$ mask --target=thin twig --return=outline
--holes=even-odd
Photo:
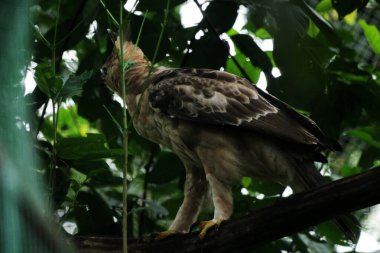
[[[99,0],[102,5],[106,11],[108,15],[111,19],[115,26],[120,28],[120,25],[116,20],[108,9],[103,1],[104,0]]]

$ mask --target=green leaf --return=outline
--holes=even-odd
[[[56,97],[56,101],[57,100],[61,101],[72,97],[81,95],[81,94],[83,90],[83,85],[92,77],[93,73],[92,69],[91,71],[85,71],[81,74],[76,76],[75,75],[71,75],[63,85],[63,86],[59,92]]]
[[[379,149],[380,149],[380,140],[377,140],[373,137],[379,129],[377,128],[363,128],[359,129],[351,130],[347,132],[348,134],[361,140],[364,141],[370,145]]]
[[[89,122],[85,119],[79,116],[77,112],[77,108],[75,105],[67,108],[61,107],[59,111],[59,118],[57,130],[59,134],[65,137],[83,136],[90,130],[90,126]]]
[[[254,41],[253,38],[248,35],[241,34],[230,37],[233,41],[241,51],[242,52],[248,57],[253,65],[260,68],[266,73],[270,73],[273,67],[269,58],[257,45]]]
[[[316,11],[305,2],[306,1],[300,0],[302,1],[297,1],[297,2],[302,9],[310,18],[314,23],[320,30],[324,36],[328,39],[331,44],[335,46],[340,47],[342,43],[341,39],[340,39],[335,30],[333,26],[327,21]]]
[[[327,240],[335,244],[346,246],[352,245],[351,244],[351,243],[348,239],[333,221],[328,221],[317,225],[318,232],[319,232],[324,236],[325,236]],[[345,220],[353,231],[356,236],[356,238],[359,238],[360,233],[360,229],[352,224],[353,223],[350,223],[348,219],[345,219]],[[327,251],[322,251],[325,252]]]
[[[318,35],[320,31],[318,27],[313,23],[315,22],[309,22],[308,33],[309,36],[313,38],[316,38]]]
[[[261,71],[260,69],[254,66],[253,65],[249,59],[245,55],[240,52],[238,48],[235,48],[236,53],[235,58],[236,60],[239,64],[245,71],[249,77],[251,82],[256,84],[259,79]],[[230,73],[232,73],[238,76],[244,77],[243,73],[240,70],[233,59],[229,58],[227,62],[226,71]]]
[[[319,67],[323,69],[327,69],[329,65],[334,59],[336,56],[338,52],[335,48],[329,47],[327,47],[323,44],[317,39],[307,37],[301,42],[301,46],[308,55],[312,61],[312,62],[317,63]]]
[[[87,137],[80,137],[62,138],[58,140],[57,145],[57,153],[60,158],[74,160],[86,160],[94,160],[102,158],[110,158],[124,154],[122,150],[112,150],[108,148],[105,138],[102,134],[87,134]]]
[[[51,99],[55,98],[59,91],[62,87],[62,80],[60,77],[56,76],[52,73],[52,71],[50,63],[46,61],[47,62],[40,63],[35,69],[35,78],[37,85],[40,89],[43,92]]]
[[[371,47],[375,53],[376,55],[380,56],[380,33],[376,26],[372,25],[368,25],[365,20],[361,19],[360,18],[359,23],[360,25],[364,31],[364,33]]]
[[[278,27],[277,30],[278,32],[275,34],[271,33],[275,36],[273,37],[283,36],[289,39],[301,38],[305,37],[307,33],[308,25],[309,20],[307,16],[307,12],[300,6],[293,3],[294,2],[298,4],[303,3],[314,11],[311,7],[306,4],[303,0],[299,0],[290,2],[284,1],[274,1],[276,2],[274,11],[277,13],[276,18],[276,22]]]
[[[346,164],[342,166],[340,170],[342,176],[345,177],[357,174],[361,172],[363,170],[360,167],[356,166],[350,166]]]
[[[238,14],[238,10],[239,6],[234,2],[220,1],[212,1],[206,9],[205,12],[206,15],[213,28],[215,29],[217,33],[221,34],[228,31],[234,24]],[[203,27],[210,29],[209,24],[203,19]]]
[[[72,168],[70,171],[71,172],[70,177],[71,180],[74,181],[80,185],[81,185],[87,180],[87,176],[79,171]]]
[[[241,181],[243,186],[247,188],[248,187],[249,187],[252,181],[252,178],[248,177],[243,177]]]
[[[319,2],[315,8],[316,11],[319,12],[325,12],[330,11],[333,7],[332,8],[332,4],[331,0],[323,0]]]
[[[269,33],[268,31],[263,28],[259,28],[255,33],[255,34],[258,38],[265,39],[271,39],[272,37]]]

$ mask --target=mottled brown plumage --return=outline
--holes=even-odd
[[[161,235],[163,237],[171,233],[188,232],[191,226],[196,220],[199,211],[210,190],[215,209],[213,220],[203,223],[201,237],[203,238],[208,228],[230,218],[233,208],[231,186],[244,176],[256,177],[291,186],[296,192],[315,187],[323,183],[323,178],[312,164],[316,160],[323,161],[324,157],[319,152],[324,149],[337,150],[341,147],[338,143],[326,137],[312,120],[299,114],[287,105],[251,84],[247,80],[225,72],[206,69],[179,69],[157,68],[149,74],[149,62],[145,60],[142,51],[129,42],[124,42],[124,60],[132,60],[133,65],[126,70],[125,76],[127,96],[126,103],[130,113],[135,114],[138,100],[142,99],[141,108],[133,122],[137,132],[144,137],[169,148],[180,158],[186,169],[185,198],[168,232]],[[119,68],[115,51],[103,66],[107,73],[105,79],[106,84],[120,95],[121,93]],[[343,222],[338,221],[344,229],[346,228]],[[143,91],[144,85],[148,88]]]

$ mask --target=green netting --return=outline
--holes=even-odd
[[[49,230],[46,205],[41,201],[44,199],[38,187],[38,182],[33,169],[37,168],[31,148],[31,141],[26,131],[28,127],[25,119],[26,115],[23,97],[24,90],[22,83],[27,64],[29,37],[28,26],[28,1],[0,1],[0,30],[1,36],[0,57],[0,252],[14,253],[23,252],[61,252],[58,232]]]

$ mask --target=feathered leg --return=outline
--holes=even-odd
[[[224,183],[219,180],[212,174],[206,172],[206,176],[210,186],[212,195],[212,199],[214,204],[214,218],[208,221],[204,221],[200,223],[201,232],[200,233],[199,238],[202,239],[206,236],[207,231],[211,228],[215,226],[219,226],[222,221],[229,219],[232,214],[233,210],[233,200],[231,188],[228,184]],[[207,168],[204,169],[207,171]]]
[[[184,198],[183,202],[178,211],[175,218],[170,227],[168,231],[161,232],[154,238],[157,240],[163,239],[174,234],[181,233],[185,233],[189,232],[191,225],[195,222],[198,215],[200,209],[207,194],[208,190],[208,184],[205,177],[203,170],[196,168],[192,168],[186,167],[186,177],[184,193]]]

